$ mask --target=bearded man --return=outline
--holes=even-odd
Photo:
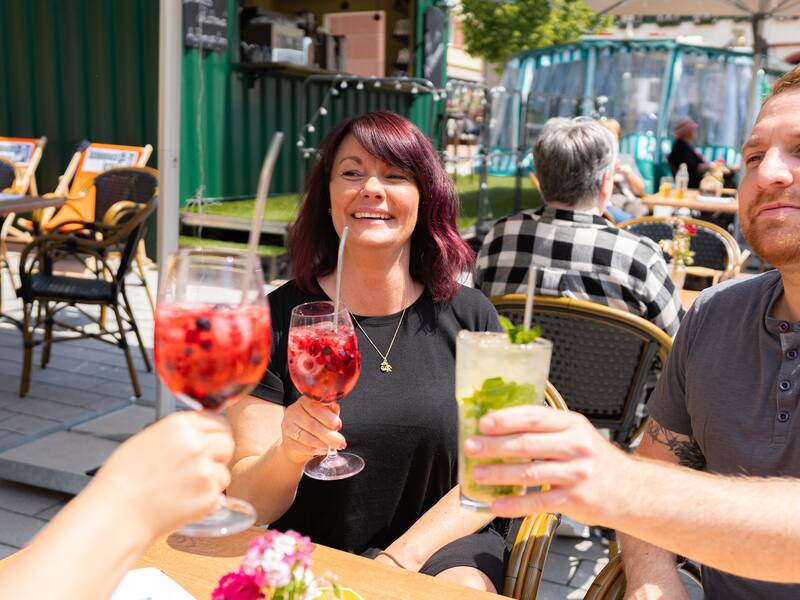
[[[800,68],[782,76],[763,105],[751,135],[743,147],[744,176],[739,189],[740,222],[743,234],[756,253],[778,269],[747,280],[718,285],[703,292],[682,322],[666,368],[648,405],[651,417],[637,455],[725,475],[764,477],[800,477],[800,253]],[[683,599],[688,598],[675,569],[675,555],[638,539],[620,534],[627,581],[626,598],[654,598]],[[719,570],[703,567],[703,585],[706,599],[800,599],[800,585],[777,584],[734,576]],[[781,519],[781,514],[760,514],[758,504],[752,505],[753,519]],[[744,537],[735,551],[748,553],[748,539]],[[720,544],[728,543],[721,531]],[[704,519],[699,509],[697,519]]]

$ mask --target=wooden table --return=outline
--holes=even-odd
[[[654,194],[645,196],[641,198],[642,202],[651,208],[655,206],[667,206],[677,208],[687,208],[704,212],[718,212],[734,214],[738,212],[738,200],[734,198],[729,202],[709,202],[698,200],[699,190],[688,190],[684,199],[678,199],[673,196],[665,197],[660,194]]]
[[[680,299],[685,309],[688,310],[700,294],[701,291],[681,289],[679,292]],[[742,280],[754,277],[756,275],[749,273],[737,273],[734,278],[737,280]]]
[[[12,213],[26,213],[45,208],[54,207],[60,207],[66,202],[66,198],[60,197],[53,197],[49,198],[37,196],[33,196],[14,194],[0,194],[0,217]]]
[[[337,575],[340,585],[354,589],[366,600],[407,600],[414,599],[447,600],[490,600],[503,598],[498,595],[466,589],[441,582],[432,577],[399,569],[358,556],[316,544],[312,556],[312,570],[317,576],[329,570]],[[157,540],[137,563],[136,567],[155,567],[160,569],[198,599],[207,600],[221,576],[239,566],[249,540],[264,533],[262,529],[252,528],[239,534],[220,538],[192,538],[174,535]]]

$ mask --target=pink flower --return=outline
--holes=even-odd
[[[221,578],[216,589],[212,593],[211,600],[257,600],[266,597],[260,592],[260,587],[251,575],[247,575],[242,569],[229,573]]]

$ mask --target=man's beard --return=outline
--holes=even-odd
[[[787,265],[800,266],[800,227],[792,228],[787,222],[777,227],[774,219],[766,220],[755,216],[762,206],[770,202],[774,202],[781,196],[796,206],[800,207],[800,198],[794,198],[786,191],[781,194],[769,194],[759,193],[749,212],[748,218],[742,220],[740,224],[742,233],[748,243],[760,258],[777,267]]]

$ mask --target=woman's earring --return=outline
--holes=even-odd
[[[328,208],[328,214],[331,215],[332,213],[332,212],[331,208]]]

